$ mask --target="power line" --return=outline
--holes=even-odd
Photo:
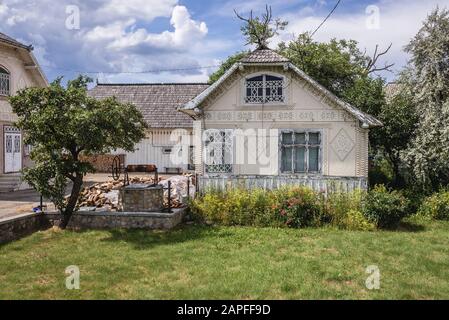
[[[205,69],[220,67],[220,65],[203,66],[195,67],[184,68],[168,69],[159,69],[139,71],[91,71],[71,69],[61,68],[46,65],[42,65],[42,67],[48,68],[50,69],[76,73],[85,74],[142,74],[151,73],[172,72],[187,71]]]
[[[327,16],[315,30],[311,35],[312,38],[314,35],[330,17],[332,15],[339,5],[341,1],[342,0],[338,0],[338,1],[331,11]]]

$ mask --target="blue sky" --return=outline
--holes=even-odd
[[[208,75],[214,68],[198,68],[217,65],[230,54],[245,49],[244,40],[240,33],[240,21],[233,15],[233,8],[245,15],[252,9],[259,14],[266,4],[272,5],[274,15],[290,22],[287,29],[272,41],[271,45],[274,49],[279,41],[291,41],[297,34],[315,29],[338,1],[330,0],[245,0],[206,1],[180,0],[59,0],[0,0],[0,31],[35,47],[35,54],[50,81],[59,76],[71,78],[82,72],[88,72],[91,77],[107,83],[128,82],[207,82]],[[385,49],[391,42],[393,47],[383,62],[393,62],[396,73],[407,62],[407,55],[401,50],[418,30],[422,21],[433,8],[449,6],[449,0],[432,1],[406,0],[342,0],[340,5],[332,16],[314,36],[317,41],[327,41],[332,38],[344,38],[358,40],[360,49],[372,53],[376,44]],[[67,27],[67,21],[74,22],[68,6],[75,6],[79,11],[79,28]],[[389,81],[394,79],[395,73],[382,73]],[[159,72],[137,73],[150,70]]]

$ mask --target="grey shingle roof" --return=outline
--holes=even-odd
[[[23,44],[16,40],[10,37],[5,34],[0,32],[0,42],[2,42],[7,43],[11,45],[29,50],[32,50],[33,48],[32,46],[28,46]]]
[[[278,63],[289,62],[289,60],[276,52],[270,49],[256,49],[240,60],[240,62],[245,63]]]
[[[114,96],[120,101],[124,103],[132,103],[140,110],[149,126],[155,128],[185,128],[192,127],[192,120],[188,115],[176,110],[176,109],[189,101],[206,89],[210,85],[202,83],[175,83],[171,84],[99,84],[88,92],[91,96],[100,99]]]

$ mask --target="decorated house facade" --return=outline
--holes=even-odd
[[[179,109],[195,119],[194,127],[201,139],[195,142],[195,166],[203,188],[211,187],[220,188],[235,186],[274,188],[287,184],[306,185],[318,190],[328,191],[331,187],[347,190],[367,187],[368,171],[368,142],[369,130],[382,125],[380,121],[338,98],[304,73],[284,57],[269,49],[259,49],[254,51],[233,66],[215,83]]]
[[[309,186],[317,190],[326,191],[333,188],[348,190],[367,187],[369,130],[382,125],[380,121],[338,98],[299,69],[284,57],[269,49],[257,49],[235,64],[218,80],[211,85],[201,83],[157,84],[99,84],[89,92],[93,97],[102,98],[115,96],[119,101],[133,103],[141,111],[149,126],[147,137],[136,146],[136,151],[129,153],[118,151],[125,154],[125,165],[142,164],[155,164],[161,172],[195,172],[198,176],[201,188],[205,189],[209,187],[224,188],[231,186],[274,188],[288,184]],[[180,128],[190,139],[178,139],[174,132]],[[183,161],[176,161],[182,156]]]

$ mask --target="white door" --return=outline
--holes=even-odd
[[[16,128],[12,127],[5,127],[4,132],[4,153],[5,173],[9,173],[18,172],[22,169],[22,158],[21,139],[21,135],[20,131]]]

